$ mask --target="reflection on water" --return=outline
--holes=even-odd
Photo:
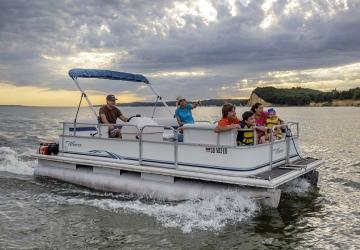
[[[36,149],[39,141],[56,139],[61,130],[61,120],[72,121],[76,108],[52,108],[0,107],[0,222],[0,248],[100,248],[151,249],[291,249],[355,249],[359,245],[360,225],[359,203],[360,199],[360,151],[359,146],[360,108],[277,108],[278,113],[283,119],[301,122],[300,132],[302,153],[327,160],[325,166],[320,169],[321,180],[318,189],[310,188],[306,182],[294,182],[287,186],[278,209],[261,208],[241,195],[229,192],[203,200],[191,200],[180,202],[167,202],[126,194],[101,193],[46,178],[33,178],[33,168],[36,163],[27,156]],[[220,116],[220,107],[202,107],[194,110],[194,116],[200,120],[217,120]],[[152,115],[152,108],[125,108],[121,110],[128,116],[136,114]],[[82,108],[80,115],[82,119],[92,119],[91,113]],[[158,109],[158,116],[167,115],[166,110]],[[236,108],[239,116],[246,108]]]

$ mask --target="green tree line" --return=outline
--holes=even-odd
[[[286,88],[264,87],[257,87],[253,92],[266,101],[272,103],[272,104],[297,106],[308,105],[312,102],[318,103],[321,102],[326,102],[330,103],[334,100],[353,99],[360,99],[360,89],[359,87],[351,89],[344,91],[338,91],[335,89],[329,92],[325,92],[317,90],[306,88],[295,87],[293,88]]]

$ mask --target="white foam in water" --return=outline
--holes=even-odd
[[[22,156],[12,149],[8,147],[0,147],[0,171],[11,172],[11,173],[27,175],[33,175],[34,171],[34,167],[36,163],[36,160],[33,160],[25,161],[19,158]]]
[[[252,216],[259,208],[256,202],[236,191],[223,191],[203,199],[189,200],[177,203],[156,203],[148,204],[144,203],[139,200],[131,201],[122,201],[111,199],[95,199],[71,198],[66,201],[71,204],[95,206],[102,209],[117,212],[121,212],[140,213],[154,217],[165,227],[178,227],[184,232],[190,232],[195,229],[202,230],[218,230],[222,228],[227,224],[234,224]]]
[[[309,189],[311,186],[311,185],[306,179],[302,178],[298,178],[289,182],[282,187],[283,192],[288,193],[303,194],[309,191]]]

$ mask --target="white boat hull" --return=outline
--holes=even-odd
[[[172,141],[166,141],[163,136],[165,127],[159,126],[144,127],[140,130],[132,125],[128,127],[124,124],[122,130],[123,139],[107,138],[106,130],[104,134],[93,125],[79,124],[74,128],[69,124],[65,122],[59,142],[59,152],[58,156],[37,154],[33,156],[39,161],[34,173],[39,176],[46,176],[99,190],[117,192],[153,193],[160,198],[180,200],[192,198],[201,198],[204,194],[223,189],[244,189],[252,198],[260,200],[265,204],[272,207],[278,207],[281,192],[279,186],[315,170],[324,161],[310,158],[301,158],[298,153],[298,135],[258,145],[244,146],[237,146],[236,139],[237,130],[221,133],[215,133],[212,125],[200,126],[194,125],[184,130],[184,142]],[[99,131],[99,134],[91,134],[93,131]]]
[[[226,176],[208,173],[203,173],[157,167],[133,165],[72,158],[60,156],[49,156],[37,154],[33,156],[38,159],[38,164],[35,169],[35,175],[40,176],[45,176],[68,182],[102,191],[119,192],[128,192],[142,194],[151,194],[159,199],[174,200],[180,200],[198,198],[203,197],[211,192],[215,192],[224,189],[241,189],[245,194],[267,206],[273,207],[277,207],[279,203],[281,192],[279,186],[289,181],[299,177],[315,169],[324,162],[317,160],[305,167],[294,170],[284,170],[286,173],[273,179],[261,178],[260,176],[250,177]]]

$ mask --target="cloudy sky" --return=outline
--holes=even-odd
[[[109,69],[146,75],[166,99],[172,100],[179,94],[191,99],[232,98],[247,97],[256,86],[288,87],[297,86],[326,90],[351,88],[360,86],[360,0],[187,0],[176,1],[164,0],[63,0],[0,0],[0,104],[76,106],[80,96],[67,73],[70,68],[90,68]],[[119,96],[121,102],[152,100],[151,92],[141,84],[98,80],[81,80],[83,88],[87,90],[91,100],[96,104],[102,103],[106,94],[113,93]]]

